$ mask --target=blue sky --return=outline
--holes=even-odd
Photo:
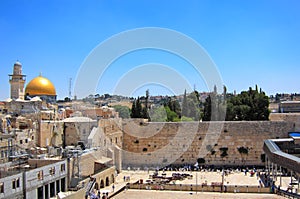
[[[204,1],[200,0],[194,1],[142,1],[138,0],[116,1],[55,1],[38,0],[24,1],[5,0],[0,2],[0,100],[6,100],[10,95],[9,91],[8,74],[12,74],[12,68],[15,61],[19,60],[23,66],[23,73],[27,75],[27,83],[40,73],[52,81],[56,87],[58,98],[62,99],[68,95],[69,77],[74,84],[81,65],[91,52],[102,42],[114,35],[127,30],[146,27],[158,27],[172,29],[188,36],[196,41],[204,48],[216,65],[223,80],[229,92],[247,90],[249,86],[254,87],[256,83],[269,95],[277,93],[299,93],[300,55],[300,2],[296,0],[282,0],[220,1],[214,0]],[[207,91],[204,81],[198,78],[188,64],[179,58],[168,53],[152,50],[145,50],[141,52],[131,53],[117,60],[99,81],[95,93],[112,93],[114,86],[122,76],[139,65],[153,62],[164,64],[172,68],[189,80],[200,91]],[[142,95],[148,87],[152,95],[170,93],[166,84],[165,89],[155,85],[141,85],[132,95]]]

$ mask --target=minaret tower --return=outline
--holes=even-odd
[[[11,89],[10,94],[11,94],[10,97],[12,99],[16,99],[20,98],[20,99],[24,100],[24,86],[26,79],[26,75],[23,75],[22,72],[22,67],[21,63],[17,61],[14,65],[13,70],[13,74],[11,75],[9,75],[9,81]]]

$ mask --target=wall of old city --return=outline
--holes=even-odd
[[[181,165],[194,165],[200,157],[205,160],[205,165],[231,165],[235,166],[252,165],[263,165],[262,159],[263,157],[263,141],[267,139],[288,137],[288,132],[293,131],[297,125],[293,122],[287,121],[259,121],[221,122],[204,122],[160,123],[146,123],[141,120],[123,120],[123,152],[122,156],[123,163],[123,167],[132,166],[165,166],[170,164]],[[248,153],[239,152],[239,148],[245,148]]]
[[[294,131],[300,131],[300,113],[271,113],[269,117],[270,121],[283,121],[290,122],[294,123]]]

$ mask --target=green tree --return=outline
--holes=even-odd
[[[177,114],[175,112],[171,110],[170,109],[167,105],[165,108],[165,109],[167,116],[167,121],[172,122],[176,121],[177,120],[178,120]]]
[[[116,105],[112,107],[119,113],[119,117],[124,118],[129,118],[130,116],[130,111],[129,107],[120,105]]]
[[[217,94],[215,90],[207,97],[204,104],[203,115],[203,120],[206,121],[223,120],[223,115],[226,114],[225,120],[230,121],[236,120],[239,121],[244,120],[248,121],[261,120],[268,120],[269,114],[269,99],[260,88],[258,92],[258,88],[257,84],[254,91],[250,86],[249,91],[243,91],[239,94],[235,96],[231,94],[227,94],[227,89],[224,85],[223,97]]]
[[[165,103],[164,102],[164,106],[168,106],[169,107],[171,111],[175,112],[180,119],[181,115],[181,108],[179,103],[175,96],[173,97],[168,97]]]
[[[211,103],[212,105],[211,100],[211,96],[209,95],[205,100],[204,107],[203,116],[202,120],[203,118],[203,121],[210,121],[211,119]]]
[[[131,114],[130,113],[131,118],[143,118],[142,109],[142,107],[139,96],[137,99],[138,100],[134,100],[132,105]]]
[[[182,109],[181,113],[182,111],[181,115],[183,116],[187,116],[188,114],[188,106],[187,97],[186,90],[185,90],[182,103]]]
[[[268,120],[269,114],[270,113],[268,108],[269,106],[269,99],[262,90],[258,91],[258,87],[256,85],[256,89],[254,90],[250,87],[248,91],[243,91],[239,94],[235,96],[231,96],[227,101],[227,105],[226,120],[245,120],[249,121],[262,120]]]
[[[189,122],[194,121],[193,118],[188,117],[184,116],[182,116],[181,119],[182,122]]]
[[[167,114],[164,106],[158,106],[160,107],[155,107],[151,108],[149,112],[150,118],[152,122],[166,122],[168,118],[167,119]]]

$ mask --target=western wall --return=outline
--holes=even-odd
[[[288,132],[299,130],[298,117],[294,115],[284,117],[284,121],[280,118],[276,117],[276,121],[237,121],[215,122],[182,122],[178,123],[172,122],[163,123],[151,122],[146,122],[142,120],[131,119],[123,120],[123,147],[122,160],[123,168],[134,167],[138,167],[142,168],[149,167],[163,167],[169,165],[194,165],[198,161],[205,165],[224,166],[222,165],[233,166],[263,166],[264,162],[263,143],[265,139],[282,138],[288,137]]]

